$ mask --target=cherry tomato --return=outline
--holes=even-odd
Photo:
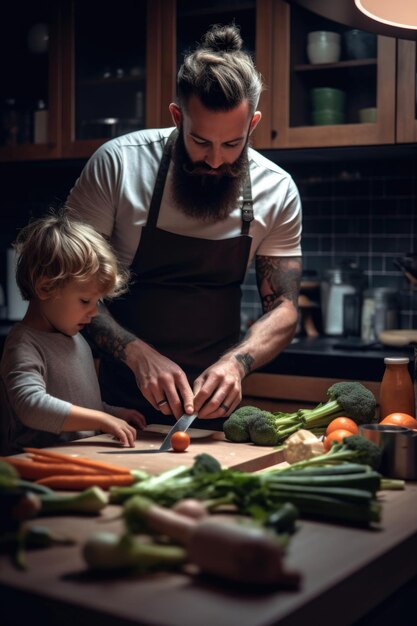
[[[189,447],[190,443],[190,437],[187,432],[177,431],[172,435],[171,440],[171,445],[174,451],[179,452],[183,452]]]
[[[347,430],[355,434],[359,434],[359,427],[353,419],[346,417],[339,417],[332,420],[329,424],[326,430],[326,435],[336,430],[342,429]]]
[[[417,420],[410,415],[405,413],[395,412],[397,413],[392,413],[385,417],[385,418],[379,422],[384,425],[393,425],[405,427],[411,429],[417,429]]]
[[[353,436],[355,433],[342,429],[332,431],[329,435],[327,435],[323,442],[324,448],[327,451],[329,451],[334,441],[340,442],[346,437]]]

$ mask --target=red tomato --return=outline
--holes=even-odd
[[[190,437],[187,432],[177,431],[172,435],[171,440],[171,445],[174,451],[179,452],[183,452],[189,447],[190,443]]]
[[[323,442],[324,448],[327,451],[329,451],[334,441],[340,442],[346,437],[353,436],[355,433],[342,429],[332,431],[329,435],[327,435]]]
[[[326,435],[336,430],[342,429],[347,430],[354,434],[359,434],[359,428],[355,421],[348,417],[338,417],[331,421],[328,426],[326,430]]]
[[[411,429],[417,429],[417,420],[410,415],[405,413],[396,412],[398,413],[392,413],[385,417],[380,423],[386,425],[391,425],[402,426]]]

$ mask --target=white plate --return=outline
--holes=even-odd
[[[161,434],[166,435],[170,430],[172,426],[160,424],[150,424],[145,428],[145,432],[152,432]],[[208,437],[213,435],[215,431],[189,428],[187,432],[192,440],[193,439]]]

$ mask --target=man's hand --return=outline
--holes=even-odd
[[[191,415],[194,411],[194,396],[185,374],[181,368],[172,361],[159,353],[149,345],[136,337],[117,323],[104,305],[100,305],[100,315],[96,316],[88,327],[88,333],[98,347],[103,351],[124,362],[132,371],[135,376],[137,384],[142,393],[155,409],[159,410],[166,415],[174,414],[177,419],[185,412]]]
[[[199,418],[206,419],[225,417],[231,413],[239,404],[242,398],[242,393],[241,380],[245,374],[244,369],[235,356],[229,354],[218,361],[207,369],[195,380],[194,387],[194,405],[195,409],[198,413]]]
[[[138,338],[126,345],[125,349],[126,355],[126,363],[134,374],[139,388],[142,393],[155,409],[159,410],[166,415],[173,414],[177,420],[185,412],[191,415],[194,411],[194,395],[183,370],[172,361],[159,353],[153,348]]]

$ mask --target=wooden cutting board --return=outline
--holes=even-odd
[[[388,346],[403,347],[410,345],[412,343],[417,343],[417,330],[409,330],[405,329],[403,330],[389,330],[383,331],[379,334],[378,338],[381,343]]]
[[[217,459],[223,468],[233,468],[248,471],[257,471],[284,461],[283,452],[270,447],[258,446],[251,444],[233,443],[226,441],[223,432],[205,431],[206,436],[202,437],[197,433],[197,429],[190,429],[191,437],[191,444],[185,452],[177,452],[171,451],[153,454],[137,454],[123,453],[132,448],[121,448],[110,436],[105,434],[62,445],[52,449],[66,454],[79,456],[107,462],[132,469],[139,469],[144,470],[150,474],[156,474],[180,465],[192,466],[196,455],[203,453],[208,453]],[[147,450],[159,448],[164,438],[164,433],[141,431],[138,435],[135,450]],[[111,451],[117,453],[107,454]]]

